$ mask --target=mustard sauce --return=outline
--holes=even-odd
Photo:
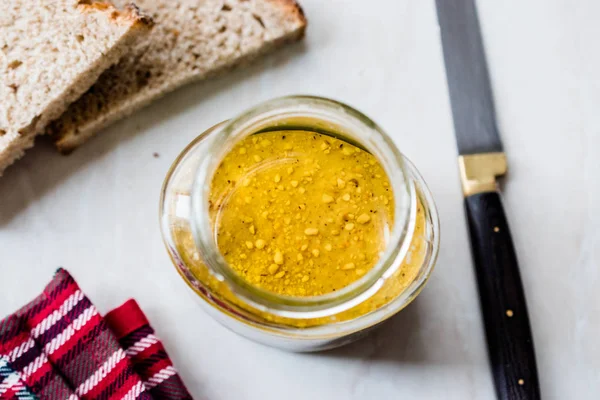
[[[290,296],[316,296],[339,290],[357,280],[375,265],[386,247],[394,216],[394,200],[388,177],[378,160],[371,154],[349,143],[329,136],[307,131],[276,131],[253,135],[238,142],[224,158],[214,174],[210,192],[210,210],[219,249],[227,262],[242,278],[253,285],[275,293]]]
[[[290,296],[312,296],[335,292],[357,280],[376,264],[385,248],[394,217],[394,199],[389,180],[379,161],[369,153],[342,140],[308,131],[277,131],[257,134],[239,141],[224,158],[216,171],[211,183],[210,198],[210,213],[219,250],[233,270],[250,284],[275,293]],[[172,231],[180,260],[207,289],[213,298],[239,308],[232,316],[246,312],[272,323],[304,328],[354,319],[383,307],[399,296],[417,277],[427,257],[426,214],[421,200],[417,199],[416,216],[408,253],[401,264],[385,281],[382,287],[367,300],[335,315],[319,318],[297,319],[278,316],[255,309],[232,292],[227,282],[217,279],[202,262],[188,224],[173,224]],[[193,287],[200,296],[207,296],[204,292]]]

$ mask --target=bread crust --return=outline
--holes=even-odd
[[[142,12],[138,6],[133,3],[129,3],[121,10],[118,9],[111,3],[99,1],[79,0],[78,3],[78,7],[84,12],[100,12],[107,13],[113,22],[119,24],[132,25],[141,29],[151,28],[153,24],[152,18],[148,15]]]
[[[269,0],[269,1],[282,7],[289,15],[297,20],[305,28],[308,22],[305,15],[304,10],[298,2],[294,0]]]
[[[202,3],[195,0],[174,0],[180,8],[188,7],[184,20],[164,8],[166,0],[139,0],[142,7],[157,17],[156,29],[140,47],[139,51],[134,51],[99,79],[98,83],[55,122],[49,126],[48,131],[53,137],[57,148],[62,154],[68,154],[104,128],[142,108],[166,94],[188,83],[213,77],[241,64],[246,64],[261,55],[285,44],[303,38],[307,22],[303,10],[295,0],[206,0]],[[204,8],[195,7],[196,2]]]
[[[70,16],[76,15],[75,25],[48,39],[48,45],[28,47],[21,38],[32,31],[41,34],[62,24],[62,19],[37,18],[17,8],[9,9],[15,16],[24,15],[31,18],[19,26],[5,25],[3,38],[9,38],[13,41],[6,47],[14,61],[0,69],[0,88],[5,96],[0,106],[0,114],[3,124],[0,128],[0,176],[4,169],[22,156],[25,150],[33,146],[35,137],[43,132],[49,123],[60,116],[65,110],[96,82],[101,73],[116,63],[138,37],[152,26],[152,20],[132,4],[120,11],[109,3],[73,2],[64,1],[64,9],[60,4],[47,0],[47,12],[71,22]],[[17,96],[24,92],[28,102],[23,102]],[[66,59],[71,60],[64,69],[60,67]],[[93,40],[90,46],[86,46],[88,40]],[[69,65],[77,68],[67,69]],[[61,53],[59,47],[66,52]]]

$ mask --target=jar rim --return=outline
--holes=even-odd
[[[363,302],[379,290],[387,277],[393,273],[408,252],[414,229],[417,197],[414,185],[407,179],[403,156],[389,136],[374,122],[361,112],[346,104],[326,98],[311,96],[286,96],[262,103],[226,122],[219,131],[219,138],[210,143],[206,157],[200,164],[196,173],[192,190],[191,205],[192,212],[190,221],[195,242],[203,255],[203,260],[218,278],[228,283],[232,291],[258,310],[267,311],[279,316],[293,318],[313,318],[334,315]],[[278,294],[253,285],[246,281],[231,268],[218,249],[210,218],[208,201],[213,173],[233,145],[249,135],[275,129],[279,130],[286,129],[284,121],[293,121],[297,124],[303,117],[315,121],[326,122],[318,127],[326,133],[349,136],[360,146],[374,154],[382,164],[390,180],[394,195],[395,216],[389,240],[383,253],[375,265],[363,276],[340,290],[317,296],[290,296]],[[288,128],[316,131],[315,126],[303,126],[293,125]],[[360,140],[350,135],[364,135]]]

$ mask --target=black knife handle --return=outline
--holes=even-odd
[[[516,256],[507,222],[499,194],[495,192],[487,192],[469,196],[465,200],[474,262],[488,346],[488,351],[498,399],[505,400],[540,400],[540,393],[533,342],[523,289]]]

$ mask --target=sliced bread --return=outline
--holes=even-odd
[[[104,73],[89,91],[69,107],[68,111],[49,126],[49,132],[54,135],[58,149],[64,153],[70,152],[107,125],[135,111],[168,92],[189,82],[206,78],[285,43],[302,38],[306,24],[302,10],[294,0],[137,0],[140,7],[151,14],[155,22],[153,31],[137,43],[135,50],[123,57],[119,63]]]
[[[142,14],[133,4],[120,11],[108,3],[77,0],[1,0],[0,25],[0,175],[5,168],[23,155],[24,150],[32,146],[36,135],[43,132],[48,123],[57,118],[96,81],[103,71],[118,61],[138,34],[146,31],[152,20]]]

